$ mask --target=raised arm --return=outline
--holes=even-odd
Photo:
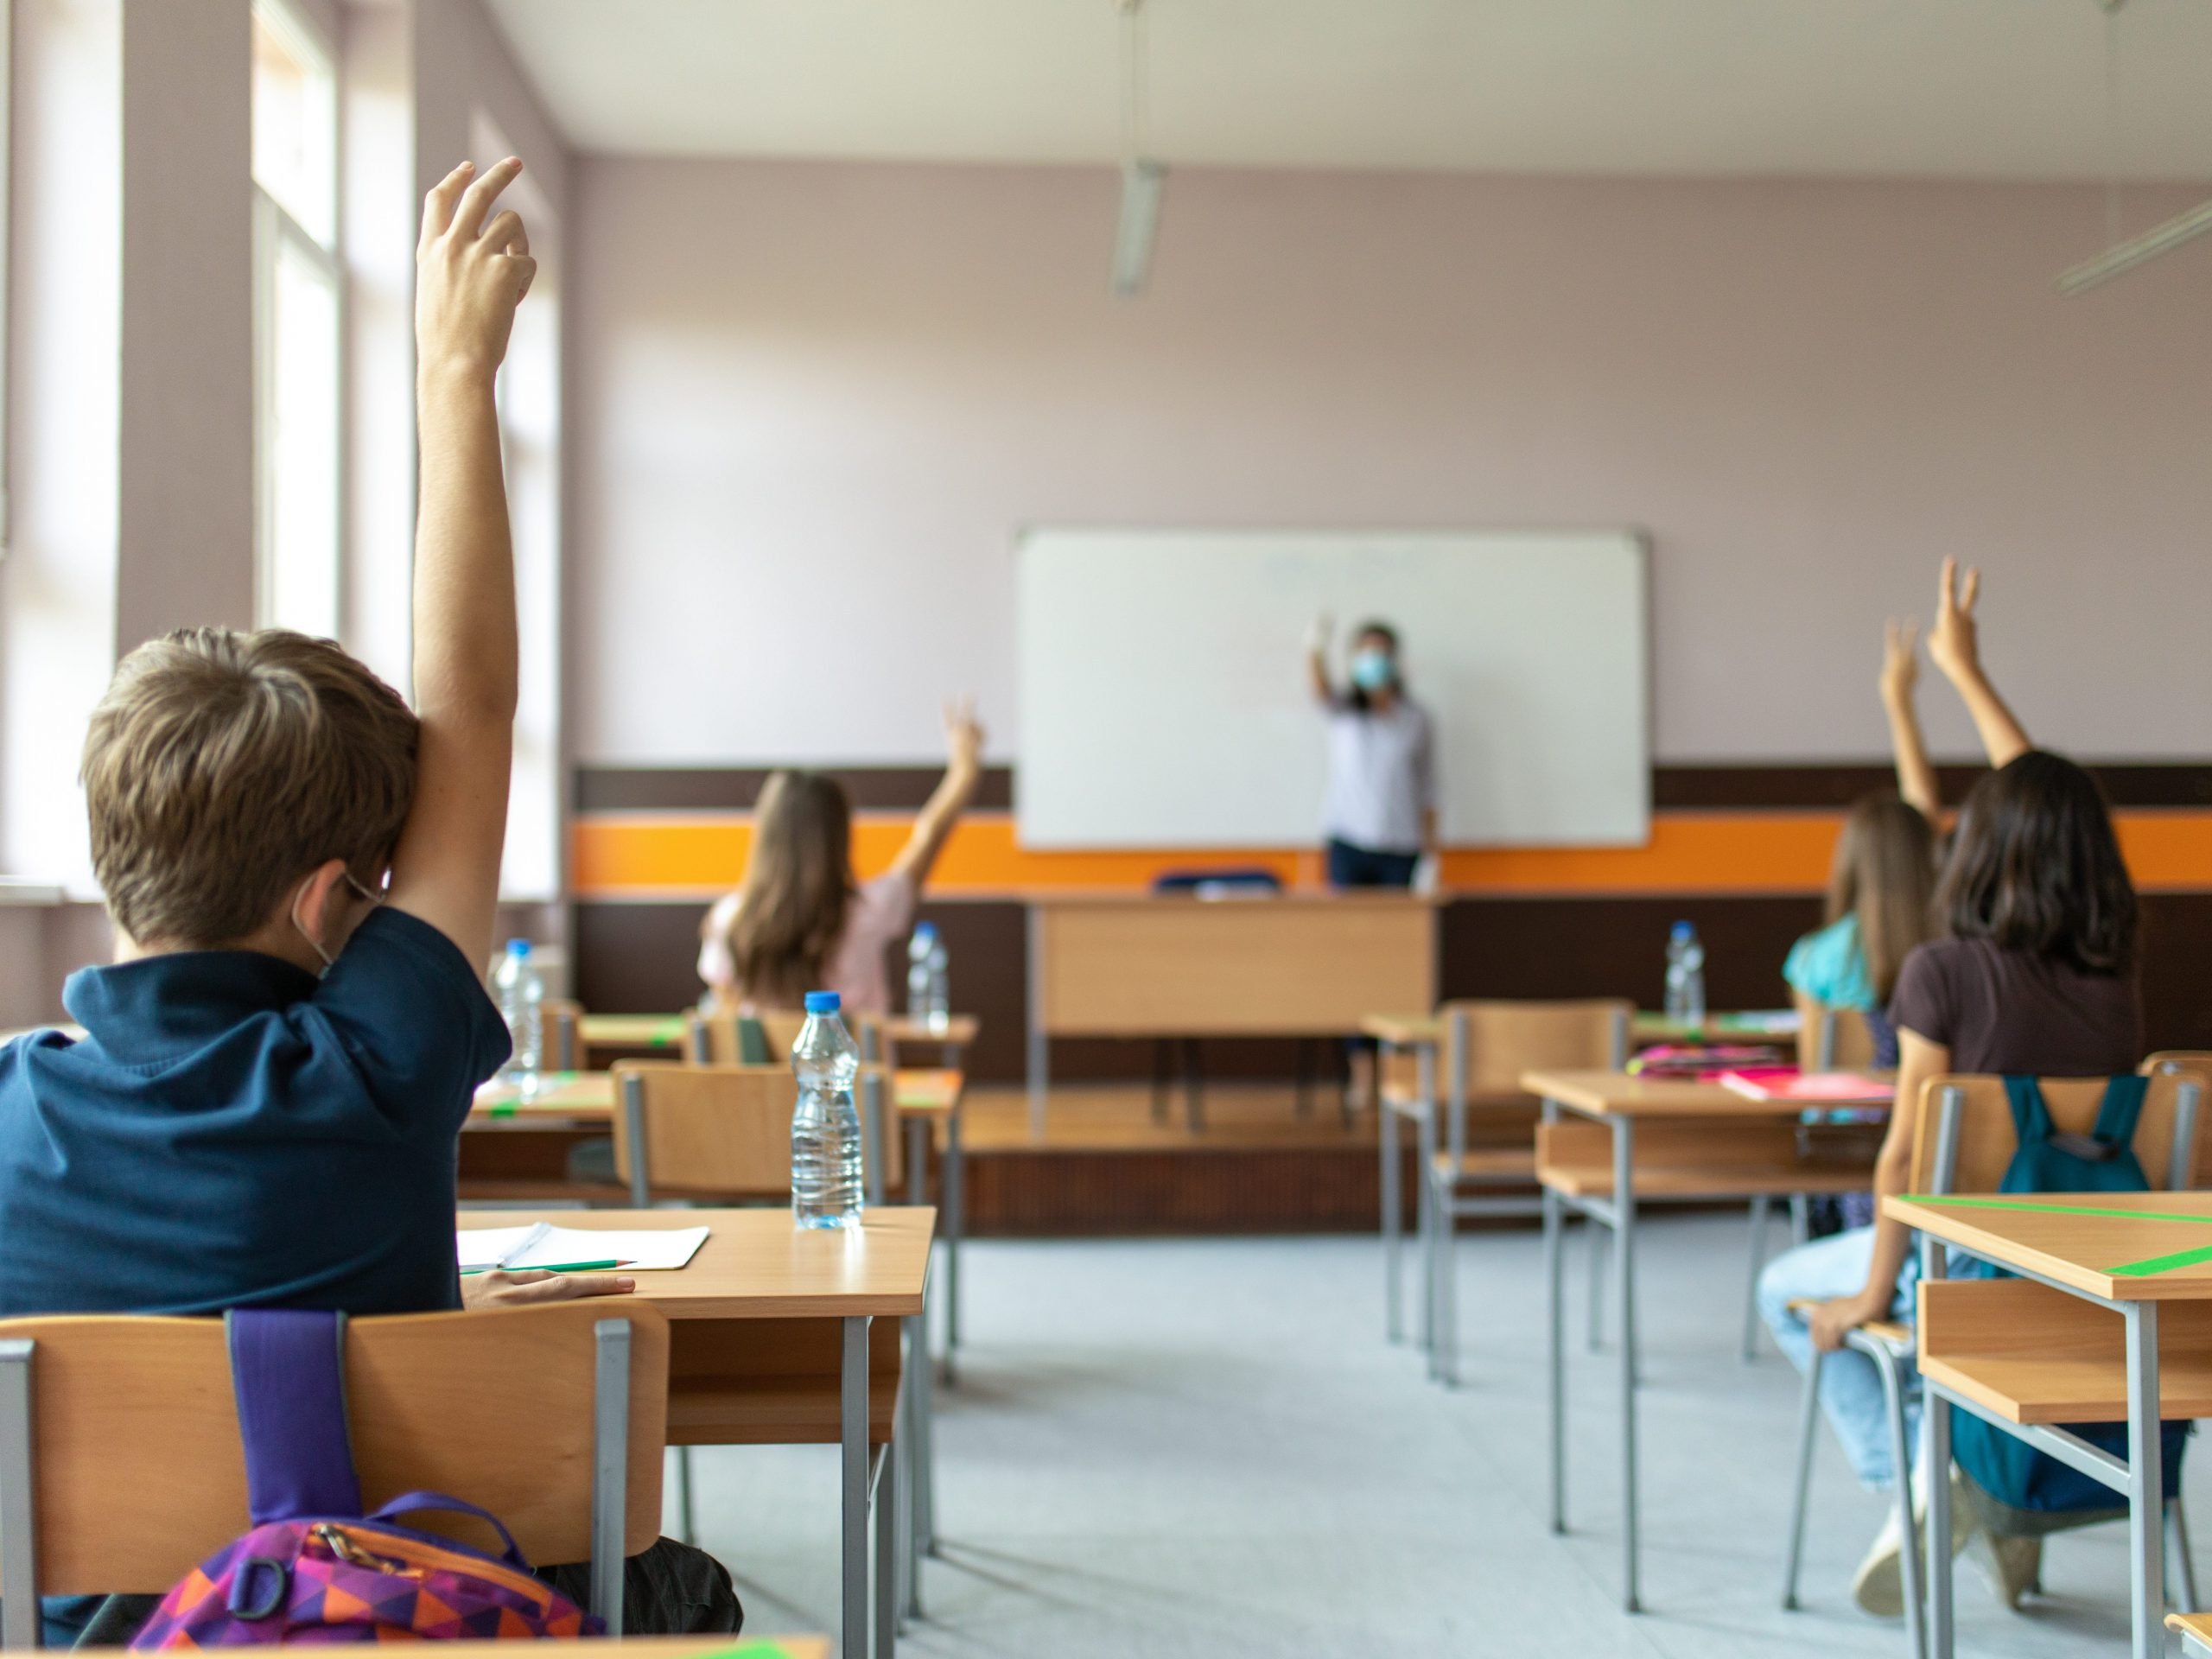
[[[957,822],[976,793],[981,778],[981,753],[985,734],[975,718],[972,700],[946,706],[944,719],[949,760],[946,772],[919,815],[909,840],[893,864],[893,873],[906,876],[918,895]]]
[[[1879,685],[1889,728],[1900,795],[1933,825],[1937,825],[1941,807],[1940,789],[1935,770],[1929,759],[1917,718],[1915,693],[1917,673],[1917,626],[1910,618],[1887,623],[1885,657]]]
[[[505,825],[518,685],[518,642],[512,556],[493,388],[517,308],[536,271],[519,216],[492,207],[522,165],[511,157],[479,176],[464,162],[430,192],[424,208],[416,279],[419,500],[413,593],[414,702],[421,724],[415,799],[393,859],[391,902],[443,931],[475,963],[490,955]]]
[[[1955,559],[1946,557],[1942,565],[1937,620],[1928,639],[1929,655],[1962,696],[1992,767],[2002,767],[2033,747],[2030,738],[1988,679],[1980,663],[1975,613],[1980,579],[1978,569],[1969,567],[1960,580]]]
[[[1327,652],[1333,630],[1332,619],[1324,613],[1316,618],[1309,632],[1307,658],[1310,684],[1314,696],[1323,704],[1333,708],[1339,699],[1328,676]]]

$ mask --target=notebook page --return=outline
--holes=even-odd
[[[548,1225],[543,1236],[510,1253],[503,1265],[519,1269],[583,1262],[618,1260],[627,1264],[623,1270],[664,1270],[683,1268],[708,1238],[709,1229],[704,1225],[685,1228],[618,1230],[569,1229]]]

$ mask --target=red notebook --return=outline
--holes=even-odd
[[[1715,1080],[1730,1090],[1751,1099],[1825,1103],[1872,1104],[1890,1103],[1895,1095],[1895,1083],[1860,1072],[1802,1072],[1792,1067],[1743,1068],[1720,1073]]]

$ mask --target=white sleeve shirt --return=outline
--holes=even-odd
[[[1437,805],[1431,724],[1424,709],[1402,696],[1387,713],[1364,712],[1342,703],[1329,715],[1329,766],[1322,825],[1325,836],[1372,852],[1416,853],[1422,849],[1422,815]]]

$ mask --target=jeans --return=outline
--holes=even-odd
[[[1376,851],[1331,837],[1326,845],[1326,864],[1328,885],[1335,888],[1405,888],[1412,887],[1420,856],[1418,853]]]
[[[1758,1286],[1758,1309],[1781,1349],[1800,1372],[1808,1368],[1813,1354],[1809,1327],[1788,1305],[1795,1300],[1826,1300],[1857,1294],[1866,1287],[1875,1231],[1872,1226],[1847,1230],[1793,1249],[1767,1264]],[[1866,1356],[1847,1349],[1823,1357],[1819,1392],[1821,1407],[1860,1482],[1870,1490],[1889,1491],[1896,1481],[1883,1383],[1874,1362]],[[1891,1316],[1910,1321],[1916,1310],[1916,1257],[1909,1254],[1893,1298]],[[1907,1446],[1917,1447],[1919,1402],[1916,1394],[1906,1398]]]

